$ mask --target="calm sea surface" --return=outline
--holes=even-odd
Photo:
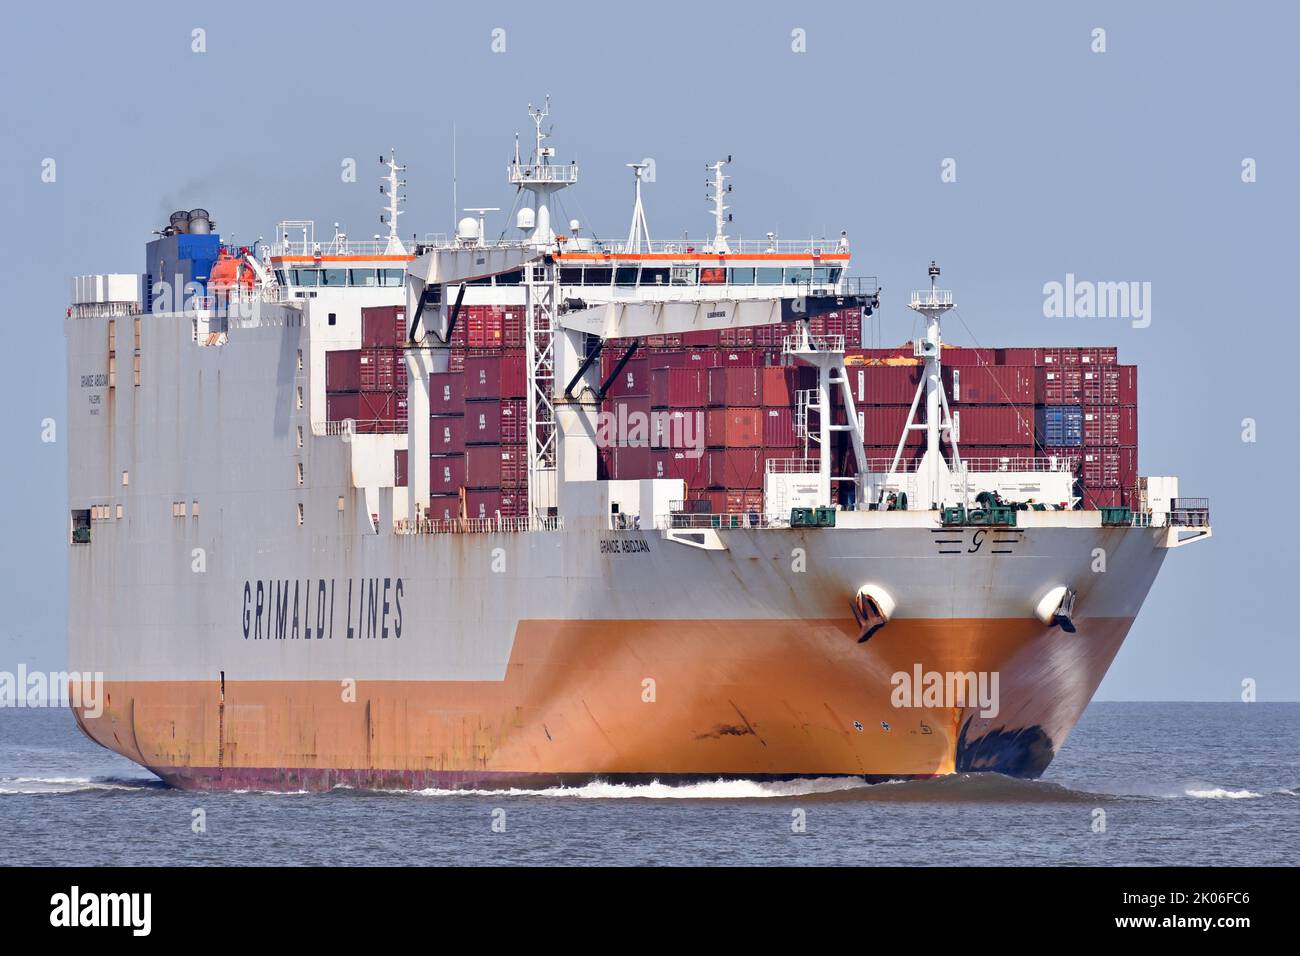
[[[66,710],[0,710],[0,864],[236,865],[465,864],[1086,864],[1295,865],[1300,853],[1300,704],[1094,703],[1041,781],[1022,781],[983,775],[876,785],[830,780],[777,784],[726,782],[679,787],[591,785],[580,789],[495,793],[333,791],[325,794],[193,793],[171,790],[145,771],[83,738]],[[193,833],[195,810],[202,810],[207,832]],[[792,832],[792,823],[802,817],[806,832]]]

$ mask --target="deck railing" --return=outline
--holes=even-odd
[[[563,516],[541,518],[535,517],[507,517],[498,515],[493,517],[454,519],[420,518],[415,520],[401,519],[394,523],[395,532],[399,534],[466,534],[489,533],[517,533],[564,530]]]

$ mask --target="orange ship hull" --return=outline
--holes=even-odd
[[[184,788],[323,789],[338,785],[391,788],[536,786],[592,780],[821,777],[845,775],[884,779],[989,769],[1021,776],[1039,776],[1080,715],[1133,622],[1116,618],[1083,620],[1072,635],[1031,620],[895,620],[862,645],[854,628],[839,621],[521,621],[505,678],[499,681],[238,681],[106,682],[102,714],[76,713],[91,738]],[[943,700],[899,707],[894,675],[923,671],[997,673],[997,713],[991,716],[974,701]]]

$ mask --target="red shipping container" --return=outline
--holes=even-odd
[[[952,410],[959,444],[986,445],[1015,445],[1033,442],[1035,414],[1033,406],[997,405],[982,406],[974,405]]]
[[[650,394],[649,379],[650,375],[649,358],[645,356],[630,359],[609,386],[607,397],[618,397],[645,396]],[[602,354],[601,364],[602,370],[602,382],[609,378],[624,352],[613,353],[606,349]]]
[[[429,507],[426,512],[426,516],[432,520],[447,521],[459,519],[461,506],[459,494],[446,495],[442,494],[436,494],[430,497]]]
[[[526,324],[524,320],[524,310],[520,307],[506,307],[503,311],[502,321],[504,346],[508,349],[525,347]]]
[[[996,350],[997,365],[1010,366],[1039,366],[1043,364],[1044,349],[1031,348],[1003,348]]]
[[[396,487],[406,487],[407,483],[407,472],[408,452],[405,448],[394,451],[394,483]]]
[[[477,488],[518,488],[526,475],[526,449],[518,445],[495,445],[477,446],[471,445],[466,448],[465,463],[466,486]]]
[[[503,321],[504,313],[499,307],[488,305],[462,306],[458,321],[464,321],[466,325],[466,343],[470,349],[497,349],[501,347],[504,335]]]
[[[398,348],[404,345],[408,333],[405,324],[405,306],[378,306],[361,308],[362,342],[363,348]]]
[[[720,343],[720,333],[716,330],[700,331],[682,333],[682,343],[686,348],[717,347]]]
[[[671,449],[696,449],[704,447],[707,422],[706,409],[660,409],[651,412],[650,424],[651,442],[652,447]]]
[[[367,426],[367,430],[384,430],[381,426],[395,422],[396,418],[396,396],[391,392],[359,392],[358,431],[362,430],[363,425]]]
[[[1084,509],[1094,510],[1106,507],[1120,507],[1122,500],[1121,489],[1117,488],[1085,488],[1083,494]]]
[[[430,410],[432,415],[463,415],[465,411],[465,400],[464,377],[462,372],[444,372],[440,373],[432,373],[430,377]]]
[[[943,369],[944,384],[950,401],[955,404],[1034,404],[1036,400],[1037,375],[1035,368],[1019,366],[975,366]]]
[[[795,404],[796,374],[794,368],[780,367],[765,367],[761,371],[762,404],[770,407],[789,408]]]
[[[466,512],[469,519],[495,519],[508,516],[503,511],[502,494],[500,490],[468,490],[466,494]]]
[[[611,449],[610,466],[610,477],[616,480],[637,480],[655,477],[651,449],[647,446],[615,446]]]
[[[466,420],[462,417],[444,416],[430,419],[430,443],[431,453],[435,455],[452,454],[460,454],[465,451],[466,441]]]
[[[760,447],[763,443],[763,410],[756,408],[726,408],[724,409],[710,409],[707,414],[705,435],[706,443],[709,447],[730,448]]]
[[[879,405],[911,405],[924,369],[920,366],[870,366],[847,369],[855,402]]]
[[[327,421],[338,422],[349,419],[356,420],[360,417],[360,393],[352,392],[348,393],[337,393],[327,394],[326,401]]]
[[[753,407],[762,403],[762,368],[749,366],[715,367],[708,370],[708,404],[715,406],[732,406]]]
[[[710,458],[710,479],[715,487],[731,489],[759,489],[763,488],[765,457],[756,449],[732,448],[723,450],[713,450],[706,453]]]
[[[727,491],[725,505],[727,514],[761,514],[763,510],[763,491],[748,490],[750,491]]]
[[[1083,372],[1078,367],[1045,367],[1037,370],[1037,393],[1039,403],[1047,405],[1079,405],[1083,403]]]
[[[650,477],[682,480],[688,489],[705,488],[711,484],[710,472],[711,456],[704,452],[685,449],[656,450],[651,453],[650,464]]]
[[[707,405],[708,393],[708,380],[705,367],[654,369],[651,374],[651,395],[652,405],[656,407],[683,408],[700,407]]]
[[[996,365],[997,354],[995,349],[977,349],[945,346],[942,351],[941,360],[941,365],[962,367],[975,366],[991,366]]]
[[[1083,366],[1113,366],[1117,364],[1117,347],[1091,347],[1078,349],[1079,355],[1079,364]]]
[[[401,369],[403,381],[405,377],[404,359],[401,351],[390,349],[362,349],[360,355],[360,386],[362,391],[393,391],[397,381],[397,370]]]
[[[793,411],[789,408],[764,408],[762,412],[763,422],[763,444],[765,448],[794,448],[799,443],[795,433]]]
[[[1119,404],[1124,405],[1137,405],[1137,367],[1132,365],[1116,366],[1120,374],[1118,388]]]
[[[448,370],[453,373],[460,373],[464,371],[465,349],[453,347],[450,351]]]
[[[466,456],[462,455],[432,456],[430,462],[431,494],[456,494],[465,485],[466,467]]]
[[[465,441],[467,445],[484,444],[517,444],[526,440],[525,399],[502,399],[498,400],[479,400],[466,402],[465,427]]]
[[[360,350],[337,350],[326,352],[326,392],[340,392],[357,391],[361,389],[360,368]]]
[[[864,434],[864,444],[897,446],[907,420],[908,406],[869,406],[858,408]],[[922,431],[914,430],[908,432],[906,445],[921,446],[924,440]],[[924,419],[924,410],[918,409],[917,417],[919,421]]]
[[[508,353],[500,355],[470,355],[465,358],[464,393],[466,399],[513,398],[526,398],[527,378],[524,355],[520,353]]]
[[[688,493],[687,508],[695,513],[725,514],[727,492],[720,491],[696,490]],[[707,512],[694,511],[692,507],[694,502],[704,502],[707,506]]]
[[[1052,348],[1043,350],[1042,365],[1056,367],[1075,367],[1080,365],[1081,355],[1080,348]]]
[[[1134,446],[1137,442],[1136,408],[1132,406],[1086,406],[1083,410],[1083,445],[1089,447],[1116,446]]]
[[[721,349],[716,353],[714,365],[718,367],[735,367],[748,368],[764,366],[769,353],[767,349],[747,348],[737,348],[735,349]]]

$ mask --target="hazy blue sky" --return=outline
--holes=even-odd
[[[1289,299],[1296,251],[1298,11],[1289,4],[844,3],[416,4],[308,4],[21,4],[8,10],[0,45],[4,298],[0,417],[8,436],[0,562],[0,669],[62,666],[65,635],[66,445],[41,443],[41,420],[65,416],[64,310],[73,273],[141,270],[144,242],[172,208],[208,207],[224,236],[252,241],[286,218],[315,218],[320,236],[337,220],[355,237],[378,231],[377,155],[392,146],[410,167],[405,232],[451,232],[451,129],[458,127],[460,205],[511,206],[504,170],[515,131],[528,132],[525,105],[551,93],[559,159],[580,161],[583,182],[566,196],[566,210],[604,237],[625,234],[632,205],[628,162],[653,157],[658,177],[644,192],[653,235],[707,234],[704,162],[733,153],[735,234],[796,237],[849,230],[858,272],[880,275],[886,294],[879,336],[891,345],[911,337],[903,292],[923,284],[929,259],[938,258],[965,322],[982,345],[1115,344],[1140,370],[1140,472],[1181,475],[1183,494],[1212,497],[1215,541],[1174,552],[1098,696],[1113,699],[1237,699],[1243,677],[1258,680],[1260,700],[1300,699],[1300,657],[1288,539],[1297,468],[1294,363],[1300,351]],[[1152,282],[1152,325],[1142,330],[1118,320],[1043,318],[1043,284],[1066,277]],[[357,159],[358,183],[341,182],[341,161]],[[1258,421],[1258,442],[1240,440],[1244,417]],[[1242,183],[1243,158],[1257,160],[1258,182]],[[957,182],[940,182],[943,159],[956,159]],[[193,29],[206,29],[207,53],[191,52]],[[1095,27],[1106,29],[1106,53],[1090,51]],[[57,181],[40,181],[45,158],[57,161]],[[806,31],[806,53],[792,52],[792,30]],[[954,320],[948,339],[969,345],[970,335]],[[491,52],[493,29],[505,30],[505,53]]]

